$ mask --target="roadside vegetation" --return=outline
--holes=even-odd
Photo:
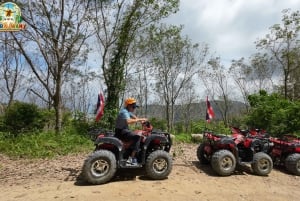
[[[289,9],[282,10],[282,21],[269,27],[270,33],[254,42],[258,52],[238,59],[232,58],[231,63],[225,67],[223,59],[210,52],[209,45],[204,41],[194,42],[188,36],[183,34],[184,27],[164,23],[167,18],[179,10],[180,0],[91,1],[87,0],[77,1],[68,0],[50,1],[43,0],[33,1],[18,0],[17,3],[22,11],[22,18],[26,19],[26,29],[20,32],[12,32],[0,35],[0,47],[3,51],[0,55],[0,153],[15,157],[42,158],[93,150],[93,144],[88,133],[90,128],[101,128],[113,131],[116,116],[125,98],[135,97],[140,107],[135,115],[149,118],[154,128],[172,133],[179,142],[192,142],[190,135],[208,130],[223,134],[230,134],[230,126],[240,127],[241,129],[256,128],[264,129],[273,136],[281,136],[285,134],[299,135],[300,129],[300,45],[299,41],[300,21],[300,12]],[[96,110],[96,97],[98,93],[104,95],[104,117],[97,123],[91,113]],[[216,115],[209,124],[205,121],[206,108],[204,99],[208,97]]]
[[[1,116],[0,139],[0,152],[7,155],[18,158],[22,157],[31,158],[49,158],[72,153],[93,151],[93,143],[88,133],[90,128],[105,128],[105,118],[101,122],[97,124],[84,118],[84,115],[77,114],[76,116],[72,116],[70,112],[65,112],[63,120],[64,130],[57,134],[53,128],[53,112],[38,108],[36,105],[27,103],[15,102],[8,108],[3,116]],[[232,126],[240,127],[244,129],[253,128],[262,128],[267,130],[270,135],[279,137],[284,134],[292,134],[300,136],[300,123],[298,116],[300,109],[300,101],[288,101],[277,94],[268,95],[264,90],[258,94],[249,95],[249,101],[251,105],[249,113],[242,116],[237,116],[240,118],[232,118]],[[175,136],[175,142],[193,143],[191,136],[192,133],[201,133],[205,130],[209,130],[217,133],[226,134],[230,134],[230,128],[225,125],[223,121],[215,120],[208,124],[205,120],[192,121],[189,132],[185,132],[183,124],[179,122],[175,124],[174,129],[171,133]],[[154,128],[164,131],[167,126],[164,120],[153,118],[150,120]],[[138,124],[135,129],[140,129]]]

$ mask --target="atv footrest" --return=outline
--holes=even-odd
[[[142,164],[133,165],[131,164],[126,163],[126,160],[120,162],[120,167],[123,168],[141,168],[142,166]]]
[[[250,164],[247,162],[239,162],[239,165],[244,166],[246,166]]]

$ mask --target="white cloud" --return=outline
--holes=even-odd
[[[248,57],[256,51],[254,42],[259,38],[263,38],[269,31],[269,27],[277,23],[281,23],[282,11],[284,9],[291,8],[293,11],[300,10],[300,2],[297,0],[181,0],[180,11],[171,17],[167,21],[173,24],[184,24],[184,34],[189,36],[195,42],[204,42],[209,44],[212,52],[216,52],[217,56],[220,56],[223,61],[227,62],[233,59],[238,59],[242,57]]]

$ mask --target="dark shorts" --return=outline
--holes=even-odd
[[[128,129],[115,129],[115,136],[121,140],[128,141],[126,140],[131,141],[131,140],[134,141],[133,146],[132,145],[133,150],[137,151],[139,150],[140,142],[140,138],[141,138],[140,136],[135,134],[131,131]]]

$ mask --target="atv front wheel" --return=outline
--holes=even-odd
[[[160,150],[158,150],[153,152],[147,157],[146,164],[145,168],[147,176],[152,179],[157,180],[165,179],[170,173],[172,169],[172,159],[168,152]]]
[[[261,176],[265,176],[269,174],[273,168],[273,162],[270,156],[265,153],[261,152],[257,152],[259,153],[254,154],[253,159],[253,161],[251,165],[252,169],[254,173]]]
[[[115,175],[116,171],[116,160],[115,156],[112,152],[105,150],[100,150],[93,153],[85,160],[83,168],[83,178],[88,182],[92,184],[102,184],[108,182]]]
[[[300,176],[300,154],[298,153],[295,153],[288,155],[286,159],[285,160],[285,166],[288,171],[296,175]]]
[[[212,155],[211,162],[212,167],[216,173],[222,176],[228,176],[232,174],[232,173],[235,169],[236,165],[236,159],[232,153],[230,151],[226,150],[219,150]]]
[[[197,151],[197,157],[201,164],[209,164],[210,161],[207,154],[205,152],[205,147],[206,145],[204,143],[202,143],[198,146]],[[208,146],[210,145],[207,145],[207,147]]]

